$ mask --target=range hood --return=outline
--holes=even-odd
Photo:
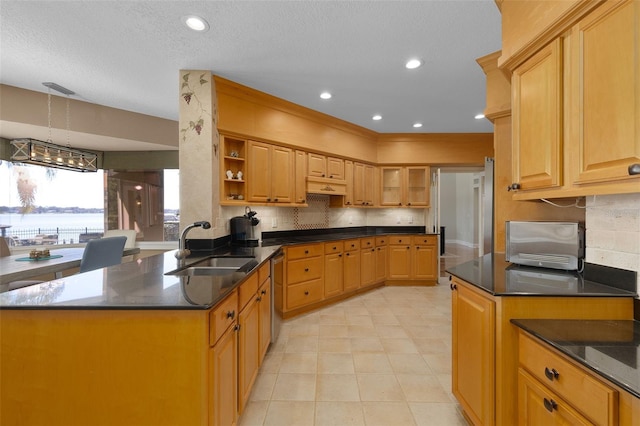
[[[306,192],[313,194],[338,195],[339,196],[346,195],[346,180],[339,180],[337,179],[308,176],[306,179]]]

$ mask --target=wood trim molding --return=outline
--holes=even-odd
[[[586,0],[576,2],[563,14],[552,21],[544,28],[532,39],[524,44],[509,56],[501,56],[498,61],[498,67],[510,73],[527,59],[553,40],[561,35],[568,30],[583,17],[601,4],[606,0]],[[505,6],[509,2],[502,2],[502,9],[503,19],[509,19],[508,8],[505,12]]]
[[[376,139],[377,133],[373,131],[323,113],[307,108],[243,85],[214,75],[214,79],[216,83],[216,91],[231,96],[253,103],[309,120],[366,138]]]

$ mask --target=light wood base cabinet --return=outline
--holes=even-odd
[[[210,425],[219,426],[235,425],[238,417],[237,404],[238,398],[238,328],[236,324],[226,331],[218,342],[210,351],[210,358],[209,362],[211,366],[210,381],[211,396],[212,400],[209,403],[209,411]]]
[[[519,423],[525,425],[538,425],[540,420],[546,420],[545,424],[594,424],[611,426],[618,424],[618,392],[594,376],[587,373],[577,366],[543,344],[536,341],[525,332],[519,330],[519,376],[518,381],[519,403]]]
[[[281,285],[276,281],[275,307],[277,311],[287,318],[330,304],[375,287],[385,285],[436,285],[438,278],[438,268],[437,235],[386,235],[290,246],[285,249],[284,272]]]
[[[470,286],[456,282],[453,288],[452,303],[452,360],[454,367],[452,371],[452,391],[462,406],[465,412],[474,424],[491,425],[495,422],[495,413],[493,409],[495,402],[495,393],[491,390],[495,388],[495,302]]]
[[[494,425],[509,426],[518,424],[518,328],[509,322],[513,318],[596,319],[633,319],[633,298],[578,297],[558,297],[494,296],[456,277],[451,277],[453,326],[452,331],[452,389],[469,419],[476,425]]]

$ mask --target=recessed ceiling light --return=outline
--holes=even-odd
[[[383,119],[382,118],[382,116],[378,114],[376,115],[375,115],[371,118],[376,121]]]
[[[422,127],[422,123],[421,123],[417,122],[419,123],[414,123],[413,126],[414,128],[418,128]]]
[[[320,95],[321,98],[327,100],[325,99],[330,99],[332,97],[331,93],[324,91],[326,92],[322,92]]]
[[[414,69],[419,67],[423,64],[422,63],[419,59],[410,59],[405,65],[406,68],[409,69]]]
[[[195,31],[199,32],[203,32],[209,30],[209,24],[205,19],[195,15],[190,15],[182,17],[183,23],[189,28]]]
[[[485,115],[483,114],[476,114],[474,118],[478,120],[485,118]]]

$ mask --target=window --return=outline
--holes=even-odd
[[[68,244],[81,243],[93,238],[100,238],[106,229],[136,229],[138,240],[151,241],[172,241],[178,239],[179,218],[179,171],[174,169],[137,171],[125,170],[99,170],[95,173],[83,173],[0,161],[0,181],[3,189],[0,193],[0,230],[11,246]]]

